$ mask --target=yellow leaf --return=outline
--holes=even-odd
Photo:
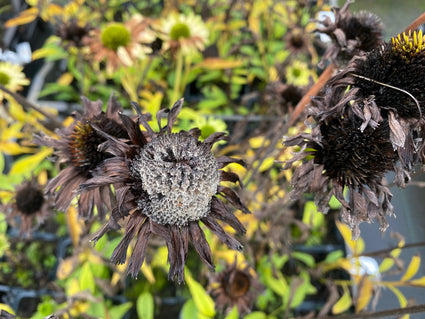
[[[26,10],[22,11],[18,17],[10,19],[3,25],[8,28],[11,27],[27,24],[31,22],[37,18],[39,12],[38,8],[34,7],[33,7]]]
[[[401,308],[403,308],[407,306],[407,301],[406,297],[402,294],[400,290],[395,287],[391,285],[386,286],[395,294],[399,302]]]
[[[76,260],[72,258],[68,258],[61,261],[58,267],[56,275],[59,280],[64,279],[69,277],[74,270],[75,269],[76,261]]]
[[[242,65],[244,61],[238,60],[226,60],[219,58],[214,58],[210,57],[212,58],[207,58],[197,65],[195,66],[198,67],[212,70],[225,69],[234,68]]]
[[[379,267],[379,272],[382,273],[392,268],[395,263],[394,259],[392,258],[384,258],[384,259],[381,263]]]
[[[28,156],[22,159],[20,159],[14,163],[10,171],[10,174],[19,174],[23,175],[27,174],[31,174],[34,169],[53,152],[53,149],[49,148],[44,148],[39,152],[33,155]]]
[[[354,256],[357,256],[363,252],[365,246],[364,241],[361,237],[356,240],[352,240],[352,234],[350,228],[345,224],[338,221],[336,221],[336,225],[341,234],[342,235],[345,242],[349,247],[351,251]]]
[[[416,273],[419,269],[421,259],[420,258],[418,255],[414,255],[416,256],[413,256],[409,265],[404,275],[402,276],[401,281],[407,281],[417,274]]]
[[[366,307],[369,303],[372,296],[373,288],[373,286],[371,282],[368,277],[363,277],[363,279],[361,282],[360,287],[361,285],[360,290],[358,293],[358,297],[356,305],[356,313],[358,313]]]
[[[22,146],[17,143],[13,142],[9,143],[10,142],[0,142],[0,150],[6,154],[12,155],[16,155],[28,153],[33,153],[37,150],[35,148],[25,147]]]
[[[76,209],[73,205],[71,205],[68,210],[66,214],[67,223],[70,234],[74,247],[77,247],[79,243],[80,234],[82,233],[82,229],[81,222],[78,217],[78,213]]]
[[[57,81],[58,84],[66,86],[71,84],[74,78],[72,74],[69,72],[65,72],[67,73],[62,74],[58,80]]]
[[[344,285],[343,288],[344,292],[340,299],[333,305],[332,310],[332,314],[340,314],[344,312],[349,309],[352,303],[352,300],[348,289],[346,285]]]
[[[262,172],[266,171],[272,167],[274,163],[274,158],[272,157],[268,157],[262,162],[259,168],[259,171]],[[255,165],[257,161],[253,164]]]
[[[249,143],[251,148],[257,149],[262,147],[266,147],[270,144],[269,140],[264,140],[266,139],[262,136],[257,136],[259,137],[254,137],[249,139]]]
[[[0,310],[4,310],[10,313],[11,314],[15,315],[15,313],[12,308],[8,305],[6,304],[0,303]]]
[[[32,53],[32,60],[36,60],[42,58],[44,58],[48,56],[57,55],[58,49],[54,47],[43,47],[37,50]]]
[[[418,286],[425,287],[425,276],[422,277],[418,279],[412,280],[408,283],[410,284],[414,284],[412,285]]]
[[[144,262],[141,268],[141,270],[144,275],[149,282],[149,283],[153,284],[155,283],[155,279],[151,266],[150,266],[146,264],[148,263]]]

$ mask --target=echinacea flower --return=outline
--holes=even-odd
[[[106,63],[106,70],[108,74],[118,70],[120,66],[131,66],[134,60],[139,59],[147,54],[151,52],[150,43],[155,40],[154,32],[149,29],[149,20],[138,14],[131,16],[131,19],[125,22],[113,22],[106,25],[99,29],[92,30],[90,34],[83,40],[84,44],[88,46],[94,61]]]
[[[165,51],[171,49],[172,52],[176,52],[180,48],[184,54],[190,54],[197,51],[203,51],[208,42],[209,32],[201,17],[192,13],[187,15],[183,14],[172,13],[162,20],[160,37],[161,35],[163,42],[163,50]]]
[[[12,225],[15,217],[19,216],[20,222],[20,234],[30,235],[32,230],[42,224],[51,211],[52,202],[45,197],[41,185],[38,184],[35,178],[33,178],[24,182],[16,188],[14,197],[12,198],[10,202],[3,206],[3,210],[7,213],[7,218]]]
[[[369,126],[362,131],[358,129],[363,121],[351,112],[321,121],[315,116],[321,113],[319,109],[312,112],[312,116],[317,122],[311,133],[303,133],[285,140],[285,146],[298,146],[302,149],[290,160],[285,165],[284,169],[289,169],[296,160],[303,160],[303,164],[296,168],[291,179],[291,183],[294,187],[290,194],[291,198],[298,198],[305,193],[314,194],[316,206],[323,213],[327,213],[332,195],[342,204],[342,218],[352,227],[354,239],[359,236],[359,223],[364,222],[369,222],[375,219],[379,221],[382,230],[386,230],[388,223],[384,217],[393,215],[393,207],[390,202],[392,195],[383,180],[385,173],[394,170],[398,160],[398,156],[389,139],[389,127],[388,122],[384,122],[375,129]],[[349,197],[347,201],[344,195],[344,188],[348,188]]]
[[[94,123],[108,134],[120,138],[128,138],[127,133],[120,120],[118,113],[121,109],[120,105],[112,95],[108,102],[106,113],[102,111],[102,102],[99,100],[95,102],[89,100],[83,97],[83,104],[85,109],[83,114],[76,112],[74,116],[74,122],[69,126],[56,132],[61,139],[57,139],[47,136],[36,136],[34,141],[38,144],[54,148],[59,158],[59,161],[67,165],[46,185],[46,193],[55,193],[55,204],[57,209],[63,211],[67,210],[76,194],[74,192],[78,187],[82,183],[93,177],[93,171],[103,160],[111,156],[98,147],[107,140],[91,127],[90,123]],[[78,207],[79,215],[83,217],[92,217],[95,208],[102,219],[111,207],[111,199],[112,194],[109,186],[104,186],[94,189],[88,190],[80,195],[78,199]]]
[[[6,62],[0,61],[0,84],[2,85],[7,89],[12,92],[16,92],[22,89],[22,87],[30,84],[29,78],[28,80],[22,71],[23,67],[19,65]],[[0,105],[5,96],[6,93],[0,90]]]
[[[215,303],[217,310],[221,313],[226,314],[230,312],[235,305],[238,310],[238,314],[242,316],[248,313],[250,313],[257,296],[260,294],[262,287],[261,283],[250,272],[250,268],[247,264],[243,267],[237,265],[236,260],[234,263],[227,266],[226,269],[216,275],[211,285],[212,287],[211,294],[215,299]]]
[[[322,21],[318,21],[323,25],[318,27],[314,30],[328,35],[332,38],[332,44],[326,50],[318,67],[323,67],[325,62],[329,59],[336,64],[345,64],[354,56],[362,52],[367,52],[377,47],[382,43],[383,37],[383,25],[379,17],[369,12],[363,11],[353,14],[350,13],[349,6],[352,0],[348,0],[341,9],[337,8],[334,9],[335,21],[332,21],[328,16]]]
[[[211,250],[199,222],[201,222],[215,234],[231,249],[242,250],[242,245],[225,231],[217,220],[223,221],[240,233],[244,233],[246,229],[219,198],[223,197],[231,204],[245,213],[249,212],[236,193],[230,188],[220,185],[220,181],[238,182],[239,178],[235,173],[220,170],[231,163],[243,164],[241,160],[225,156],[215,158],[211,151],[213,143],[227,138],[224,133],[214,133],[202,142],[199,140],[200,132],[197,128],[172,134],[173,124],[183,105],[182,98],[169,111],[166,127],[161,127],[160,122],[161,112],[157,115],[160,132],[154,132],[143,115],[138,110],[139,116],[137,123],[120,113],[132,143],[127,144],[103,131],[99,126],[92,124],[93,128],[108,139],[108,149],[114,156],[104,161],[96,171],[96,176],[81,185],[80,192],[113,184],[115,189],[118,205],[113,210],[111,218],[102,231],[95,237],[95,241],[108,231],[117,227],[117,222],[127,216],[125,235],[114,251],[111,258],[114,263],[125,263],[127,256],[127,249],[131,241],[135,236],[136,242],[126,270],[133,276],[137,275],[144,261],[148,244],[151,237],[155,235],[164,239],[168,249],[169,279],[184,282],[184,267],[190,242],[210,271],[214,271]],[[146,131],[141,131],[139,123],[145,127]]]

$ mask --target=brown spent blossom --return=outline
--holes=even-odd
[[[14,197],[11,202],[3,206],[1,210],[7,213],[7,219],[13,226],[15,217],[19,216],[20,222],[19,231],[20,235],[25,235],[30,236],[32,230],[42,224],[51,211],[52,202],[44,196],[42,187],[37,182],[35,178],[33,178],[24,182],[16,188]]]
[[[80,192],[109,185],[114,185],[118,204],[113,210],[110,220],[93,240],[96,241],[108,231],[119,227],[117,222],[127,217],[124,237],[115,249],[111,258],[113,262],[123,264],[127,258],[127,249],[134,236],[136,241],[132,254],[129,260],[127,271],[133,276],[137,275],[145,259],[147,247],[151,237],[155,235],[164,239],[168,249],[168,260],[170,264],[169,279],[176,280],[180,283],[184,281],[184,267],[190,242],[210,271],[214,271],[211,250],[199,223],[200,221],[216,235],[231,249],[242,250],[242,245],[225,231],[217,220],[227,223],[239,233],[245,233],[245,228],[218,196],[223,197],[231,204],[245,213],[250,213],[236,193],[230,188],[220,185],[220,181],[241,182],[236,174],[221,169],[231,163],[244,164],[241,160],[225,156],[215,158],[211,151],[213,144],[218,141],[227,139],[225,133],[214,133],[203,141],[199,141],[200,132],[197,128],[172,134],[172,127],[183,104],[182,98],[169,110],[161,110],[157,115],[160,132],[154,132],[136,105],[139,116],[136,122],[121,113],[120,115],[132,143],[128,144],[110,135],[95,124],[91,124],[97,132],[105,137],[108,141],[102,146],[115,156],[105,160],[96,171],[96,176],[81,185]],[[161,115],[168,111],[167,125],[163,128],[160,123]],[[140,124],[144,126],[147,131],[140,131]]]
[[[55,194],[55,205],[58,210],[66,211],[76,195],[75,191],[79,186],[82,183],[93,177],[94,169],[105,159],[111,156],[111,155],[98,148],[107,139],[91,128],[90,123],[94,123],[110,135],[119,138],[128,138],[127,132],[123,126],[120,119],[117,114],[122,109],[116,98],[111,95],[107,107],[106,113],[102,111],[102,102],[99,100],[95,102],[91,101],[84,97],[82,98],[85,109],[83,114],[76,112],[74,114],[74,121],[71,125],[56,132],[60,139],[56,139],[48,136],[36,136],[34,141],[38,144],[54,148],[59,159],[59,162],[68,165],[59,172],[57,176],[50,180],[46,187],[47,194]],[[113,195],[109,186],[102,186],[98,188],[88,190],[80,194],[78,201],[78,207],[79,215],[83,217],[91,217],[96,207],[98,215],[103,218],[111,207],[111,202]]]
[[[263,287],[259,281],[250,273],[250,268],[247,264],[242,268],[237,266],[236,259],[233,264],[228,265],[226,269],[214,276],[212,284],[211,294],[215,299],[216,309],[221,313],[226,314],[230,312],[235,305],[238,310],[238,314],[242,316],[250,313],[256,299]]]
[[[349,10],[349,6],[354,0],[348,0],[341,9],[337,8],[333,9],[336,21],[332,21],[328,16],[323,21],[319,21],[323,26],[317,27],[315,31],[329,35],[332,39],[332,43],[326,50],[318,66],[322,68],[329,59],[334,63],[344,65],[353,57],[361,52],[367,52],[380,45],[383,39],[383,25],[379,17],[369,12],[361,11],[352,15]]]

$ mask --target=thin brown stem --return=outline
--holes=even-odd
[[[55,128],[59,128],[63,125],[58,121],[56,119],[53,115],[46,112],[37,106],[28,101],[26,98],[19,94],[11,91],[2,85],[0,83],[0,90],[3,91],[11,96],[20,104],[21,104],[25,111],[28,111],[28,109],[32,109],[43,115],[45,117],[50,120],[52,124]]]
[[[284,128],[284,132],[287,132],[289,128],[293,125],[304,110],[306,106],[310,103],[311,97],[317,95],[322,88],[330,78],[333,74],[336,69],[335,63],[330,63],[327,68],[323,71],[318,80],[309,90],[303,97],[296,106],[294,110],[290,115],[289,119]]]
[[[420,247],[425,246],[425,242],[419,242],[415,243],[406,244],[402,247],[396,246],[385,249],[361,254],[364,256],[377,256],[384,255],[389,253],[393,250],[399,248],[404,249],[409,248]]]
[[[390,317],[388,316],[394,317],[401,316],[401,315],[417,313],[421,313],[425,312],[425,304],[416,305],[402,308],[397,308],[386,310],[373,312],[369,313],[349,314],[333,316],[328,316],[320,317],[320,319],[360,319],[377,318]]]
[[[413,31],[417,29],[423,24],[425,23],[425,12],[424,12],[405,29],[404,32]]]

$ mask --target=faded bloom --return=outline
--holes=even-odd
[[[235,260],[234,264],[228,265],[226,269],[216,275],[212,284],[211,294],[215,299],[216,308],[222,313],[226,314],[231,311],[234,306],[237,307],[239,315],[243,316],[244,314],[250,313],[257,296],[259,295],[263,287],[259,281],[251,274],[249,265],[245,265],[245,267],[238,267]]]
[[[12,225],[14,222],[14,218],[19,216],[20,220],[20,234],[30,235],[32,230],[42,224],[50,212],[51,206],[51,202],[44,196],[42,187],[37,182],[34,177],[31,179],[24,182],[16,188],[15,195],[10,202],[3,206],[1,209],[7,213],[7,219]]]
[[[150,20],[138,14],[131,16],[131,19],[123,23],[119,22],[110,23],[104,26],[100,29],[93,30],[83,41],[89,48],[95,62],[106,62],[106,70],[108,74],[118,70],[120,66],[131,66],[134,60],[139,59],[147,54],[151,52],[150,43],[155,40],[155,34],[148,28]]]
[[[197,50],[202,51],[204,50],[205,46],[208,42],[209,32],[201,17],[192,13],[188,14],[189,15],[173,13],[162,20],[161,27],[161,31],[160,35],[163,40],[163,50],[165,51],[170,49],[174,52],[181,49],[184,54],[190,54]]]
[[[83,103],[85,110],[83,114],[76,112],[74,115],[74,121],[70,126],[57,131],[60,139],[56,139],[48,136],[36,136],[34,141],[38,144],[54,148],[60,162],[68,165],[58,173],[58,175],[49,182],[46,187],[46,193],[55,193],[55,204],[57,209],[66,211],[75,195],[75,191],[79,185],[92,177],[94,169],[105,159],[112,156],[98,147],[107,139],[91,128],[90,123],[95,124],[108,134],[120,138],[128,138],[127,133],[122,124],[118,114],[121,107],[115,98],[111,96],[108,102],[106,113],[102,111],[102,103],[100,100],[93,102],[83,97]],[[103,186],[98,188],[89,190],[81,194],[78,199],[78,207],[79,215],[85,217],[92,217],[95,208],[102,219],[111,207],[111,202],[112,194],[109,186]]]
[[[90,24],[82,23],[75,19],[69,19],[71,20],[63,21],[57,27],[56,33],[64,43],[66,47],[70,46],[81,47],[83,46],[83,38],[89,35],[89,32],[94,28]]]
[[[348,0],[341,9],[337,8],[334,9],[335,21],[332,21],[328,16],[322,21],[318,21],[323,25],[318,27],[315,31],[327,34],[332,38],[332,44],[327,48],[318,67],[323,67],[325,63],[328,59],[337,64],[345,64],[354,56],[362,52],[367,52],[377,47],[382,43],[383,37],[383,25],[380,18],[373,14],[365,11],[361,11],[352,15],[349,10],[349,6],[352,0]]]
[[[137,238],[128,266],[128,271],[133,277],[137,275],[144,261],[148,242],[153,234],[165,240],[168,250],[168,260],[170,264],[169,278],[180,282],[184,282],[184,267],[190,241],[202,260],[212,272],[214,268],[210,247],[199,224],[200,221],[222,240],[229,247],[236,250],[242,250],[242,245],[223,230],[217,219],[227,223],[240,233],[244,233],[245,229],[241,223],[217,196],[224,197],[234,206],[246,213],[249,212],[232,189],[220,185],[220,181],[238,182],[240,178],[234,173],[222,171],[222,168],[231,163],[243,163],[239,160],[225,156],[215,158],[211,151],[212,145],[216,142],[227,138],[224,133],[214,133],[203,141],[199,141],[200,129],[172,133],[172,126],[183,104],[182,98],[169,111],[167,125],[163,127],[156,134],[150,127],[144,115],[139,112],[139,120],[135,122],[120,113],[131,140],[130,145],[110,135],[93,123],[93,128],[108,139],[106,147],[115,156],[105,160],[96,171],[97,175],[80,186],[81,192],[94,188],[103,187],[113,183],[117,196],[118,206],[114,208],[110,221],[95,239],[96,240],[109,230],[117,227],[117,221],[127,216],[125,235],[114,251],[112,257],[113,262],[124,263],[127,257],[127,249],[133,237]],[[145,127],[146,131],[140,131],[139,123]],[[160,120],[163,110],[157,116]]]
[[[287,139],[284,143],[288,146],[301,146],[301,150],[293,159],[287,162],[285,168],[289,168],[295,160],[305,159],[303,164],[296,168],[291,183],[295,186],[292,194],[296,197],[305,192],[313,192],[320,211],[327,212],[329,200],[333,194],[342,204],[343,218],[353,229],[353,237],[358,237],[359,233],[358,225],[364,221],[378,220],[383,231],[387,226],[386,216],[393,214],[393,208],[390,202],[392,196],[383,181],[384,174],[389,171],[395,171],[395,183],[403,188],[408,181],[415,165],[424,163],[424,147],[423,118],[425,95],[422,89],[425,85],[425,64],[424,47],[425,39],[420,31],[396,36],[389,42],[367,53],[363,53],[351,60],[346,69],[330,79],[324,96],[313,98],[310,115],[316,123],[310,134],[304,133]],[[344,196],[344,188],[348,188],[348,202]]]
[[[25,76],[25,75],[22,71],[23,67],[19,65],[6,62],[0,61],[0,84],[4,86],[7,89],[13,92],[16,92],[22,89],[22,87],[30,84],[30,82]],[[0,90],[0,105],[5,96],[7,94]]]
[[[311,40],[304,29],[299,27],[295,27],[288,30],[288,31],[285,36],[285,40],[286,48],[294,54],[304,53],[308,53]]]

